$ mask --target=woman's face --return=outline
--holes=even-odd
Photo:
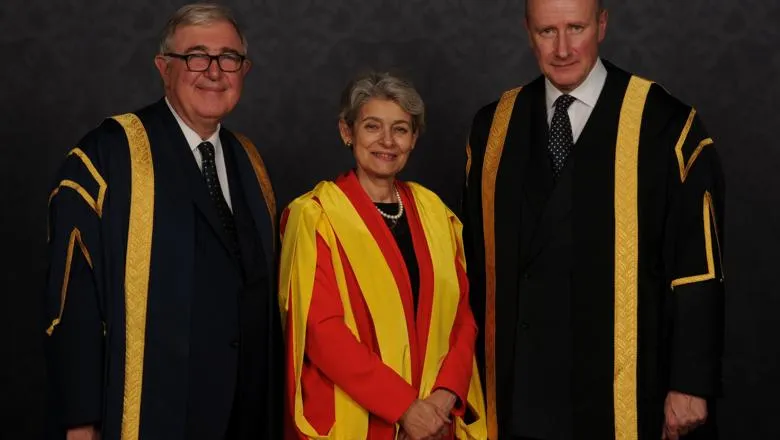
[[[418,135],[412,131],[412,117],[393,101],[384,99],[372,98],[362,106],[352,128],[347,125],[345,121],[340,121],[340,130],[344,141],[353,143],[353,154],[356,160],[358,174],[362,173],[371,178],[391,179],[404,168],[410,153],[413,149]]]

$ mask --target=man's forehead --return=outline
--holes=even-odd
[[[562,12],[571,13],[589,13],[598,8],[599,0],[527,0],[526,7],[528,8],[527,12],[531,13],[531,15],[535,15],[539,13]]]
[[[230,22],[221,20],[212,22],[200,24],[193,24],[181,25],[176,28],[172,36],[172,41],[175,46],[185,45],[188,47],[200,47],[213,49],[224,48],[239,50],[242,45],[241,39],[236,29]]]

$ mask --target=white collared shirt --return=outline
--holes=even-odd
[[[568,114],[571,122],[573,139],[575,145],[582,132],[586,123],[590,116],[598,100],[600,94],[605,84],[607,76],[607,70],[598,57],[596,63],[582,84],[568,94],[577,99],[568,107]],[[547,117],[548,127],[553,117],[555,100],[563,93],[556,88],[546,77],[545,79],[545,88]]]
[[[203,139],[191,128],[183,121],[171,105],[166,96],[165,101],[178,123],[191,149],[198,166],[202,171],[202,156],[198,146],[203,142],[209,142],[214,146],[215,152],[215,165],[218,179],[226,202],[232,212],[232,206],[228,183],[227,174],[222,145],[219,133],[221,125],[218,125],[216,130],[208,139]]]

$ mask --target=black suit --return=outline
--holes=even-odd
[[[111,118],[87,135],[79,145],[105,183],[105,202],[100,216],[75,191],[61,190],[52,200],[52,235],[48,317],[57,316],[61,279],[68,272],[70,279],[60,323],[54,328],[48,344],[53,389],[52,436],[59,439],[64,427],[95,423],[101,425],[104,439],[119,438],[120,432],[134,426],[142,439],[205,439],[275,437],[281,400],[275,375],[281,373],[278,338],[280,329],[273,282],[274,244],[273,215],[267,207],[248,155],[235,136],[225,129],[220,132],[239,243],[229,242],[190,148],[168,106],[162,100],[136,113],[148,138],[152,165],[142,180],[134,172],[126,131]],[[128,363],[141,362],[137,354],[127,352],[125,319],[131,312],[125,286],[134,272],[129,272],[129,224],[137,182],[153,179],[154,197],[150,249],[147,299],[143,305],[146,320],[142,364],[142,384],[127,382]],[[79,182],[88,190],[98,180],[92,172],[84,174],[84,161],[68,156],[59,179]],[[68,264],[68,232],[78,227],[92,264],[77,251]],[[140,388],[140,418],[127,411],[126,393]],[[70,356],[75,351],[86,353],[87,357]]]

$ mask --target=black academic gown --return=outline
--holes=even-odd
[[[277,438],[281,398],[276,375],[281,373],[280,326],[274,291],[274,243],[273,220],[246,152],[233,134],[224,128],[220,131],[238,236],[238,247],[227,238],[191,151],[172,113],[163,100],[136,112],[148,135],[152,159],[154,209],[151,219],[151,248],[149,268],[141,383],[124,383],[129,359],[138,361],[139,355],[126,352],[126,277],[131,190],[130,157],[126,133],[116,121],[108,119],[88,134],[66,158],[50,200],[50,253],[46,300],[47,334],[46,340],[50,396],[49,438],[64,438],[64,428],[86,424],[99,424],[104,439],[128,438],[133,431],[142,439]],[[140,411],[133,416],[126,406],[127,391],[140,394]]]
[[[473,311],[482,328],[477,350],[483,379],[494,364],[495,385],[483,380],[487,388],[494,387],[495,399],[487,389],[488,405],[496,409],[498,438],[585,439],[631,438],[625,432],[635,432],[640,439],[660,439],[663,417],[663,401],[669,389],[709,398],[719,393],[722,334],[722,278],[720,248],[723,202],[723,182],[717,155],[697,115],[657,85],[651,86],[635,126],[639,128],[635,173],[636,191],[628,199],[635,209],[637,229],[626,231],[624,204],[617,202],[626,175],[616,163],[619,120],[632,118],[621,110],[631,75],[606,62],[608,74],[604,89],[557,182],[553,178],[546,150],[548,129],[542,76],[519,91],[509,121],[503,152],[498,161],[494,188],[483,185],[492,163],[483,159],[498,103],[489,104],[475,115],[469,142],[469,172],[462,202]],[[633,360],[629,393],[616,393],[616,365],[625,365],[627,352]],[[625,234],[635,241],[635,260],[622,255]],[[625,315],[626,306],[614,306],[629,295],[637,306],[632,316]],[[627,319],[635,339],[634,350],[625,349]],[[495,269],[492,273],[485,249],[495,248]],[[496,282],[493,307],[488,300],[488,280]],[[485,335],[495,333],[495,350],[486,349]],[[485,328],[488,310],[495,314],[495,328]],[[487,201],[494,197],[494,211],[484,213]],[[486,218],[495,223],[493,236],[483,222]],[[626,271],[637,274],[634,280],[624,280]],[[633,285],[633,294],[620,287]]]

